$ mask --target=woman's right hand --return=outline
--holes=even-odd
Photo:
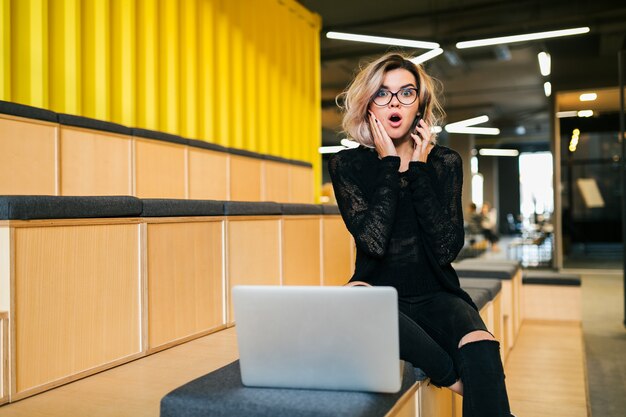
[[[391,139],[380,122],[376,118],[372,112],[368,110],[368,115],[370,127],[373,136],[375,148],[378,154],[381,159],[387,156],[397,156],[397,152],[393,143]]]
[[[344,286],[349,287],[362,286],[371,287],[371,285],[365,282],[361,281],[351,281],[344,285]]]

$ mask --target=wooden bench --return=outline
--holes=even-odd
[[[496,279],[502,281],[502,289],[501,302],[503,313],[503,329],[501,343],[505,360],[513,346],[522,321],[521,299],[522,273],[520,265],[515,261],[500,261],[496,262],[481,260],[473,260],[467,259],[453,265],[460,278],[473,278]]]
[[[143,198],[207,199],[249,201],[276,201],[288,203],[314,203],[314,174],[310,163],[232,148],[161,132],[131,127],[79,116],[65,114],[0,100],[0,194],[25,195],[57,195],[74,196],[131,195]]]
[[[582,321],[582,315],[581,296],[582,296],[580,275],[563,273],[550,270],[537,270],[533,271],[524,271],[522,280],[523,286],[523,307],[525,319],[544,320],[553,320]]]

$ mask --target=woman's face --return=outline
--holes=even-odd
[[[396,93],[388,104],[381,106],[372,101],[369,105],[369,109],[383,126],[389,136],[392,140],[406,137],[418,112],[419,106],[419,99],[417,99],[411,104],[404,104],[399,101],[398,96],[402,95],[401,99],[405,102],[410,101],[410,94],[417,94],[417,82],[413,74],[405,69],[400,68],[389,71],[385,74],[382,85],[377,95],[381,96]]]

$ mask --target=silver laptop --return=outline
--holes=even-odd
[[[401,388],[401,371],[399,350],[397,291],[390,287],[372,287],[236,286],[232,290],[243,385],[250,386],[361,391],[395,393]]]

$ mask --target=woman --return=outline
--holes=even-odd
[[[464,239],[461,197],[462,171],[460,156],[452,150],[436,144],[431,128],[443,114],[435,93],[434,81],[422,69],[399,54],[390,53],[363,68],[343,94],[343,127],[347,134],[362,145],[358,148],[337,153],[329,160],[329,169],[338,205],[343,218],[357,245],[356,270],[348,285],[382,285],[396,287],[399,297],[400,339],[401,358],[424,370],[435,384],[463,394],[463,416],[468,417],[509,417],[510,413],[498,343],[488,331],[471,299],[460,287],[458,278],[451,264],[462,247]]]

